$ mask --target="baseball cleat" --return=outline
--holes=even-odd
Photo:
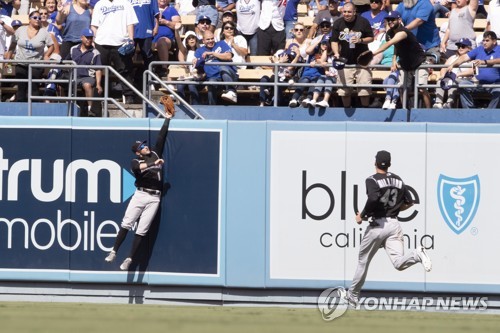
[[[345,298],[349,306],[354,307],[352,308],[357,308],[359,303],[358,299],[348,290],[346,294]]]
[[[116,257],[116,253],[115,251],[111,251],[105,259],[106,262],[110,263],[114,261]]]
[[[423,265],[426,272],[430,272],[432,269],[432,264],[431,260],[427,254],[423,246],[422,246],[418,249],[417,254],[421,261],[422,265]]]
[[[132,262],[132,259],[130,258],[126,258],[120,266],[120,268],[123,272],[124,271],[128,270]]]

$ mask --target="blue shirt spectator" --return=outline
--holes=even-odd
[[[203,64],[211,62],[222,62],[214,56],[207,56],[204,60],[202,56],[205,52],[226,53],[231,53],[231,49],[227,43],[223,41],[218,41],[220,42],[215,43],[213,47],[203,46],[199,48],[195,51],[195,58],[198,59],[197,67],[201,66],[202,63],[206,74],[207,79],[220,77],[220,70],[219,66],[209,66],[211,65],[206,66]],[[236,73],[236,69],[233,65],[229,67],[233,67]]]
[[[439,30],[435,22],[435,16],[433,6],[429,0],[418,0],[414,6],[410,8],[406,8],[403,2],[399,3],[396,10],[401,14],[402,20],[405,26],[412,31],[412,33],[416,36],[419,43],[423,45],[424,51],[426,51],[434,47],[439,47],[440,43]],[[417,27],[408,27],[415,19],[419,19],[423,21],[423,23]]]

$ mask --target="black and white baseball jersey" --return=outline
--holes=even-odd
[[[163,187],[162,170],[163,164],[155,165],[155,161],[161,158],[169,128],[169,119],[167,119],[161,129],[156,142],[155,146],[148,155],[142,155],[132,160],[131,165],[131,170],[136,178],[135,185],[138,188],[144,188],[154,190],[162,191]],[[140,163],[145,163],[149,166],[141,171],[140,167]]]
[[[360,214],[362,218],[371,217],[375,218],[390,217],[397,217],[399,213],[400,209],[403,204],[408,204],[412,203],[411,195],[406,186],[400,177],[393,173],[388,172],[386,173],[377,173],[367,178],[365,182],[366,184],[366,189],[368,198],[362,213]]]

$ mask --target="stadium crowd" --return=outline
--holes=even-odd
[[[202,104],[204,85],[197,81],[238,82],[240,70],[262,68],[226,65],[225,62],[248,62],[251,56],[263,56],[271,62],[280,64],[278,81],[288,83],[289,87],[281,86],[276,93],[270,86],[249,87],[258,90],[260,106],[272,105],[274,96],[279,95],[279,105],[310,108],[336,106],[345,107],[358,106],[394,109],[401,105],[400,90],[392,88],[380,95],[384,102],[375,99],[370,86],[374,81],[374,70],[370,65],[386,65],[384,83],[411,86],[412,80],[404,79],[407,68],[400,43],[399,36],[413,34],[426,57],[415,66],[414,74],[420,85],[428,84],[433,74],[441,85],[438,90],[424,88],[420,90],[424,106],[428,108],[478,107],[471,94],[479,90],[496,102],[488,104],[489,109],[498,107],[500,88],[480,87],[484,84],[500,84],[500,68],[494,66],[500,57],[497,36],[500,32],[500,0],[492,0],[486,7],[483,0],[404,0],[399,3],[388,0],[306,0],[307,12],[299,12],[300,0],[175,0],[65,0],[43,0],[37,3],[30,0],[0,0],[0,59],[14,59],[16,78],[27,79],[29,60],[72,60],[81,65],[110,65],[138,89],[142,89],[142,72],[153,60],[187,62],[191,65],[162,65],[155,68],[156,73],[169,80],[178,79],[184,82],[175,86],[179,95],[194,104]],[[209,85],[207,97],[209,105],[238,103],[238,85]],[[90,68],[78,71],[78,82],[87,96],[102,93],[102,72]],[[110,90],[122,93],[123,103],[134,103],[134,94],[128,86],[114,83]],[[63,88],[48,84],[44,93],[35,84],[31,94],[56,95]],[[358,56],[368,50],[374,51],[375,55],[368,66],[357,65]],[[20,82],[14,101],[27,101],[27,84]],[[474,23],[478,19],[486,20],[485,33],[476,31]],[[33,71],[33,78],[44,78],[48,74],[39,68]],[[424,68],[429,64],[447,64],[441,71]],[[195,17],[193,26],[183,23],[182,18]],[[169,75],[174,67],[182,70],[182,76]],[[263,75],[260,82],[274,82],[274,77]],[[13,67],[2,63],[4,77]],[[137,53],[141,56],[142,67],[133,62]],[[29,17],[24,24],[15,18],[23,15]],[[304,15],[313,19],[310,26],[305,24]],[[456,67],[459,63],[469,67],[468,72]],[[457,87],[457,82],[468,82],[469,87]],[[339,88],[327,85],[336,83],[344,85]],[[351,86],[355,83],[364,86],[356,89]],[[399,39],[384,47],[392,38]],[[90,102],[88,115],[93,115]],[[293,67],[301,63],[309,66]]]

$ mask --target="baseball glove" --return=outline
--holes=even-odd
[[[176,113],[174,102],[170,96],[168,95],[163,95],[160,99],[160,103],[164,106],[165,110],[166,113],[168,118],[173,118],[175,115],[175,111]]]
[[[365,67],[369,65],[374,56],[372,51],[367,50],[367,51],[362,52],[358,57],[357,59],[357,63],[361,66]]]

